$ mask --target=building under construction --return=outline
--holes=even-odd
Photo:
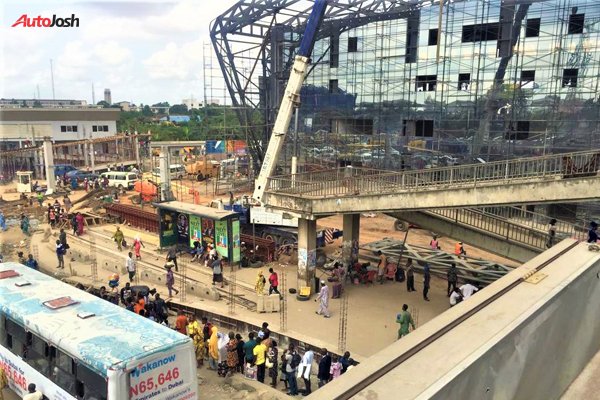
[[[350,162],[376,167],[394,168],[435,166],[443,163],[471,162],[476,158],[486,161],[513,157],[580,150],[598,146],[600,111],[598,95],[600,20],[600,3],[594,0],[563,0],[419,1],[337,1],[329,3],[313,54],[308,77],[303,87],[297,124],[299,136],[290,135],[282,162],[294,152],[310,162]],[[212,41],[230,96],[243,125],[248,126],[255,145],[249,147],[259,159],[274,122],[300,37],[313,3],[309,1],[244,0],[238,3],[213,21],[211,28]],[[249,127],[250,116],[259,109],[264,119],[264,126]],[[325,143],[332,148],[324,155],[318,153]]]

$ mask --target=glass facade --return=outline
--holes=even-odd
[[[600,0],[552,0],[527,4],[505,0],[453,2],[449,0],[442,10],[435,4],[401,19],[372,23],[317,42],[312,57],[314,64],[303,89],[299,121],[299,152],[310,162],[360,162],[364,165],[389,168],[425,167],[457,162],[471,162],[476,158],[491,160],[521,156],[582,150],[599,146],[600,111],[598,85],[600,71]],[[409,158],[399,161],[398,153],[409,154]],[[294,148],[292,136],[288,142],[287,150]],[[323,152],[324,143],[330,150]]]

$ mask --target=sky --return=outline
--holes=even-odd
[[[176,104],[191,96],[203,99],[203,43],[210,44],[209,23],[234,4],[236,0],[115,1],[1,0],[0,5],[0,98],[33,98],[39,84],[40,98],[52,99],[50,60],[53,60],[55,99],[82,99],[92,103],[92,83],[94,84],[96,102],[103,100],[104,88],[111,88],[112,102],[131,101],[137,104],[152,104],[163,101]],[[10,27],[24,14],[33,17],[69,16],[74,13],[79,19],[79,28],[36,28]],[[212,97],[223,98],[224,92],[220,91]],[[219,74],[216,68],[212,74]]]

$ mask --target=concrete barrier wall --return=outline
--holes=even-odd
[[[512,329],[495,345],[468,365],[456,376],[444,383],[433,393],[429,390],[418,398],[445,399],[514,399],[541,400],[558,399],[594,355],[600,348],[600,270],[600,263],[595,263],[572,281],[565,284],[557,294]]]

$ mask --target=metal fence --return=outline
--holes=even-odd
[[[467,225],[504,238],[508,241],[518,242],[544,251],[548,246],[548,229],[550,217],[515,207],[489,207],[487,208],[443,209],[428,210],[426,212],[435,214],[459,224]],[[564,221],[556,221],[556,236],[552,243],[556,243],[565,238],[585,239],[587,230],[584,226],[580,226]]]
[[[422,170],[413,170],[398,172],[348,167],[331,170],[271,177],[268,181],[267,192],[285,194],[308,198],[337,197],[371,194],[381,194],[432,188],[455,187],[472,187],[494,183],[522,181],[555,177],[570,178],[596,175],[600,166],[600,150],[592,150],[584,152],[567,153],[537,157],[516,159],[482,164],[473,164]]]

